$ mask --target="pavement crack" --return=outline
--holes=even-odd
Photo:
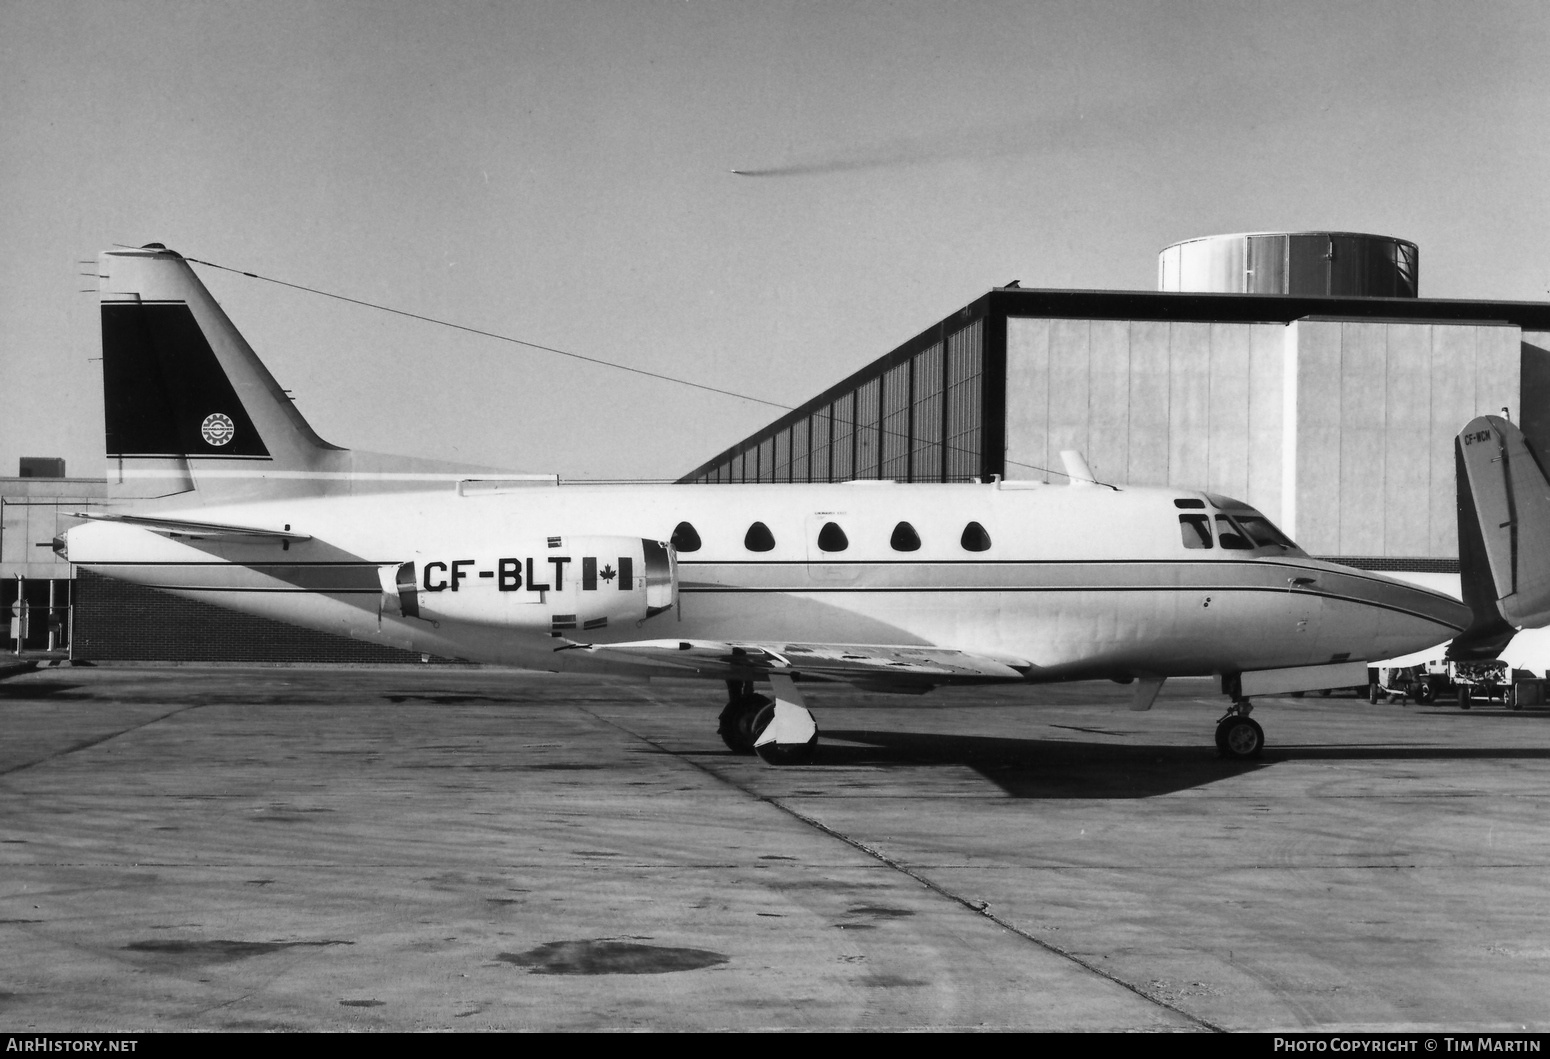
[[[98,745],[190,710],[202,708],[206,703],[197,703],[179,708],[116,731],[81,741],[32,761],[0,769],[0,776],[7,776],[69,755]]]
[[[1162,1008],[1206,1030],[1221,1033],[1228,1032],[1225,1028],[1183,1009],[1160,995],[1130,982],[1063,947],[1042,939],[991,911],[985,903],[967,897],[861,840],[829,826],[773,796],[766,795],[686,755],[678,753],[662,743],[578,704],[577,709],[598,721],[643,742],[728,786],[769,805],[821,833],[847,845],[911,879],[927,889],[977,915],[989,920],[1006,931],[1055,956],[1070,962],[1158,1007]]]

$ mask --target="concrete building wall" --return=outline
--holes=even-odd
[[[1061,449],[1081,450],[1099,479],[1118,483],[1202,486],[1258,504],[1273,518],[1280,501],[1280,444],[1283,325],[1145,321],[1011,318],[1007,319],[1006,426],[1007,477],[1059,479]]]
[[[106,495],[106,481],[91,479],[0,478],[0,578],[67,579],[73,575],[69,564],[59,559],[50,548],[36,546],[47,543],[78,521],[69,513],[98,506]]]
[[[1007,476],[1060,481],[1060,449],[1080,449],[1099,479],[1120,484],[1198,486],[1248,501],[1284,526],[1309,551],[1322,555],[1455,558],[1452,438],[1469,418],[1508,407],[1517,418],[1522,360],[1541,355],[1550,396],[1550,342],[1530,353],[1515,326],[1308,319],[1286,324],[1009,318],[1007,322]]]
[[[1454,558],[1458,554],[1453,497],[1453,438],[1468,419],[1508,407],[1516,417],[1520,366],[1520,331],[1512,326],[1384,323],[1302,320],[1286,328],[1281,523],[1309,552],[1326,555]]]

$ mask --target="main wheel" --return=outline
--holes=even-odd
[[[798,765],[810,763],[816,755],[818,735],[815,727],[813,735],[807,742],[798,744],[789,743],[785,744],[771,742],[753,748],[762,761],[771,765]],[[770,702],[758,711],[752,723],[752,739],[756,740],[775,718],[775,704]]]
[[[756,718],[765,708],[772,708],[772,700],[762,695],[748,693],[727,704],[719,716],[718,733],[728,748],[738,754],[751,754],[755,752],[754,741],[758,734],[754,727]]]
[[[1436,697],[1436,691],[1429,682],[1420,682],[1413,685],[1412,690],[1412,696],[1418,705],[1425,705],[1434,701]]]
[[[1223,756],[1238,760],[1245,760],[1259,757],[1264,747],[1264,734],[1260,724],[1248,717],[1235,715],[1224,719],[1217,727],[1216,742]]]

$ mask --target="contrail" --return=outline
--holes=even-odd
[[[896,138],[822,154],[812,153],[787,164],[732,168],[730,174],[747,177],[784,177],[818,175],[962,160],[984,160],[1067,150],[1099,138],[1119,138],[1145,130],[1151,108],[1146,104],[1087,103],[1063,114],[1049,113],[999,125],[958,128]]]
[[[1030,123],[920,135],[864,145],[852,150],[780,165],[730,169],[731,174],[748,177],[778,177],[816,175],[900,166],[917,165],[950,160],[1001,157],[1028,153],[1049,145],[1054,130],[1048,120],[1035,125]]]

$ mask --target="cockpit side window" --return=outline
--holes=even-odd
[[[1233,520],[1227,516],[1218,514],[1216,517],[1218,541],[1223,549],[1252,550],[1255,546],[1250,539]]]
[[[1213,544],[1208,515],[1199,515],[1187,514],[1178,516],[1184,548],[1190,549],[1211,549]]]

